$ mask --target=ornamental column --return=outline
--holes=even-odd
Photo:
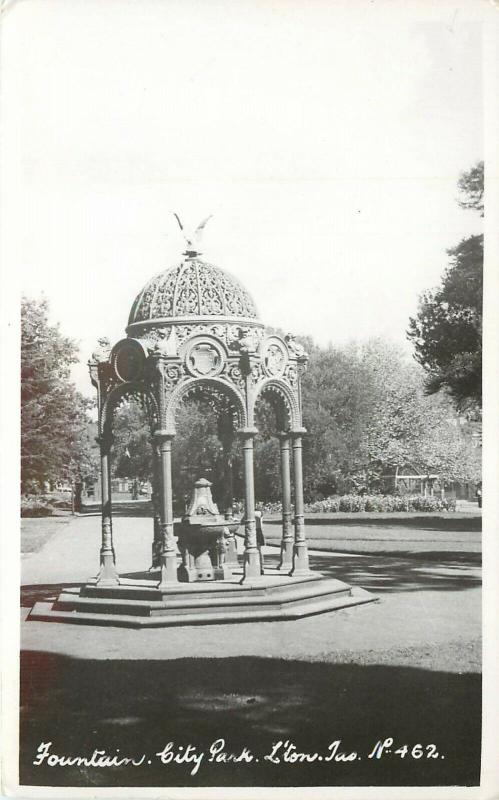
[[[110,461],[110,455],[113,437],[107,433],[98,437],[97,441],[100,447],[102,499],[102,527],[100,555],[100,568],[96,582],[100,585],[119,585],[119,579],[115,564],[115,553],[113,543],[112,520],[112,511]]]
[[[293,567],[290,574],[294,576],[306,575],[310,573],[307,546],[305,536],[304,511],[302,465],[302,434],[306,430],[302,428],[291,432],[292,438],[293,465],[294,481],[295,505],[295,516],[294,520],[295,528],[295,536],[293,562]]]
[[[163,430],[155,431],[154,438],[158,448],[159,466],[159,504],[160,518],[159,529],[161,542],[159,559],[161,572],[161,578],[158,588],[166,588],[178,582],[177,573],[177,550],[174,535],[174,526],[171,463],[171,448],[174,434]]]
[[[254,440],[257,430],[253,428],[246,428],[238,431],[242,440],[245,501],[245,517],[244,521],[245,529],[244,574],[242,583],[250,582],[257,578],[261,578],[261,571],[260,556],[257,544],[255,513],[254,478],[254,465],[253,460]]]
[[[228,436],[222,440],[223,454],[224,495],[223,504],[224,515],[226,519],[231,519],[233,516],[233,474],[232,451],[232,446],[233,438]]]
[[[221,437],[223,450],[223,479],[224,483],[223,490],[223,501],[224,517],[227,522],[233,522],[233,461],[232,457],[233,431],[232,428],[229,432],[225,432]],[[225,554],[225,563],[229,566],[237,569],[239,565],[237,554],[237,544],[234,530],[232,531],[227,526],[225,536],[226,551]]]
[[[160,559],[162,546],[162,542],[160,526],[161,521],[160,510],[159,454],[157,445],[153,438],[151,439],[152,449],[152,490],[151,499],[153,514],[153,531],[152,556],[150,572],[160,567]]]
[[[278,569],[290,571],[293,565],[294,537],[292,523],[291,498],[290,452],[290,432],[283,432],[279,434],[280,446],[280,457],[282,514],[282,535],[280,559]]]

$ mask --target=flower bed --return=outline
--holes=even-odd
[[[44,499],[31,497],[22,497],[21,502],[21,517],[40,517],[51,516],[53,512],[53,506]]]
[[[305,513],[358,513],[362,512],[373,513],[420,512],[428,513],[443,512],[451,512],[456,510],[456,500],[452,498],[446,498],[418,495],[350,495],[333,496],[310,503],[305,504]],[[256,505],[263,514],[268,515],[281,513],[282,507],[280,501]],[[234,504],[234,514],[242,514],[245,506],[241,500]]]
[[[57,511],[66,510],[71,510],[71,503],[69,498],[62,497],[58,495],[47,496],[43,495],[23,495],[21,498],[21,517],[42,517],[53,516]]]
[[[351,494],[338,497],[332,497],[306,505],[305,510],[310,513],[361,512],[377,512],[381,513],[402,512],[433,512],[456,511],[456,501],[452,498],[447,499],[433,496],[411,495],[355,495]]]

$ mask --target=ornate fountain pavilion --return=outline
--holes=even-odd
[[[217,267],[202,261],[197,251],[188,251],[180,264],[152,279],[137,296],[130,313],[126,338],[115,344],[110,353],[97,354],[90,366],[92,381],[97,388],[100,414],[99,422],[103,495],[103,535],[99,581],[109,583],[118,580],[114,562],[109,471],[113,415],[122,398],[132,395],[140,399],[149,416],[158,476],[159,519],[153,551],[153,565],[161,565],[161,587],[177,583],[177,573],[172,496],[172,446],[175,435],[175,412],[185,398],[207,396],[212,399],[219,415],[219,429],[226,452],[230,450],[232,436],[240,437],[243,449],[245,520],[244,581],[260,577],[260,562],[256,539],[254,481],[253,476],[253,444],[255,436],[255,405],[260,397],[268,398],[275,406],[283,430],[280,438],[283,494],[283,533],[282,568],[296,575],[309,572],[304,526],[301,454],[301,427],[300,374],[308,361],[303,349],[290,335],[285,339],[267,334],[250,296],[237,280]],[[294,538],[291,525],[290,444],[293,452],[295,502],[296,506]],[[230,509],[232,499],[227,497],[225,510]]]
[[[102,530],[99,574],[79,590],[66,591],[53,603],[36,603],[29,618],[139,626],[291,618],[371,601],[375,598],[365,591],[310,570],[305,532],[302,471],[302,411],[300,382],[307,363],[307,354],[291,334],[282,338],[266,330],[251,297],[234,276],[204,260],[191,239],[180,263],[152,278],[137,296],[130,311],[125,337],[112,346],[103,338],[89,363],[91,380],[97,390],[102,492]],[[136,398],[147,413],[151,434],[154,470],[154,517],[151,564],[136,565],[142,571],[137,579],[119,576],[113,531],[110,463],[113,441],[113,418],[120,404],[128,398]],[[172,487],[176,411],[187,398],[207,398],[217,411],[218,431],[226,458],[224,512],[221,516],[209,496],[183,522],[174,522]],[[255,435],[255,406],[262,397],[273,405],[280,430],[280,468],[282,492],[282,537],[279,564],[262,570],[256,530],[253,451]],[[234,437],[240,437],[243,454],[244,500],[244,555],[238,563],[233,534],[240,522],[232,517],[230,457]],[[197,553],[190,549],[187,526],[197,522],[207,524],[220,535],[199,555],[203,529],[197,524]],[[200,564],[210,564],[209,558],[218,560],[216,569],[203,573]],[[178,565],[177,535],[182,548],[183,565]],[[195,490],[209,495],[209,486]]]

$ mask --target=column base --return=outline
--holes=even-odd
[[[291,540],[283,540],[281,544],[281,548],[280,561],[277,569],[285,571],[290,571],[293,567],[293,560],[294,542],[291,538]]]
[[[224,563],[219,567],[215,568],[215,580],[221,580],[219,581],[227,580],[231,580],[233,576],[232,570],[229,564]]]
[[[115,566],[114,553],[107,553],[102,555],[101,556],[101,564],[99,572],[96,578],[96,584],[103,586],[119,585],[119,576]]]
[[[306,543],[302,543],[294,545],[293,565],[289,575],[295,577],[308,576],[311,572],[309,565],[308,552]]]
[[[213,567],[210,569],[193,567],[189,567],[182,565],[177,569],[178,581],[183,582],[191,583],[198,582],[221,581],[230,580],[232,577],[232,572],[227,563],[219,567]]]
[[[239,567],[239,563],[237,553],[237,545],[236,541],[235,536],[226,538],[227,549],[225,553],[224,562],[226,565],[232,568],[236,568]]]
[[[243,565],[244,573],[241,583],[250,582],[262,577],[262,568],[260,554],[258,550],[244,553]]]
[[[177,566],[177,557],[175,553],[171,554],[172,555],[161,556],[161,562],[160,566],[161,572],[161,578],[157,588],[162,589],[178,583]]]
[[[150,572],[155,571],[160,568],[161,564],[161,555],[160,551],[161,547],[161,542],[153,541],[152,546],[151,565],[148,571]]]

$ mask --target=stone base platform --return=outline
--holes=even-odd
[[[80,589],[65,589],[54,602],[37,602],[28,615],[28,620],[35,620],[129,627],[133,628],[236,623],[256,621],[290,620],[378,600],[376,596],[360,588],[355,588],[339,580],[324,576],[316,572],[294,578],[273,568],[265,569],[265,575],[241,585],[242,569],[229,580],[214,582],[178,583],[165,590],[157,588],[159,576],[153,572],[120,576],[120,584],[115,586],[99,586],[93,579]]]

